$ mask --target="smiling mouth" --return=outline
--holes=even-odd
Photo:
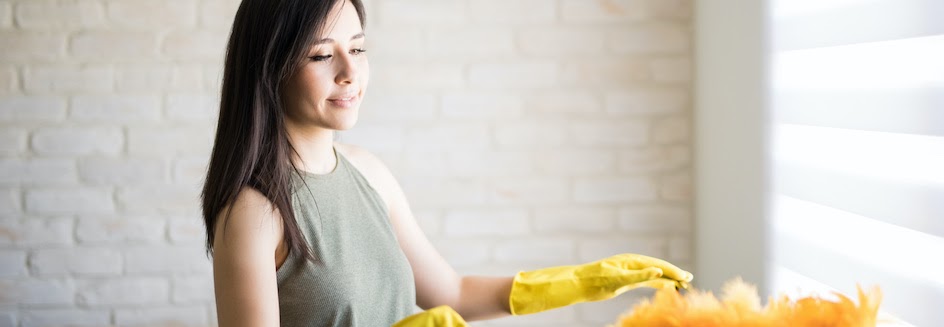
[[[348,108],[353,107],[354,104],[357,98],[358,98],[356,94],[352,95],[348,95],[340,98],[331,99],[328,99],[329,102],[336,106],[344,108]]]

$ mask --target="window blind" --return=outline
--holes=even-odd
[[[788,293],[800,289],[817,291],[834,290],[854,295],[856,283],[881,286],[885,295],[882,310],[901,325],[932,326],[944,321],[944,233],[944,0],[772,0],[770,8],[771,56],[771,215],[773,290]]]

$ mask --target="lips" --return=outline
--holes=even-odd
[[[358,97],[357,93],[349,93],[347,94],[341,95],[333,98],[329,98],[328,101],[336,106],[344,108],[348,108],[352,107],[355,103],[357,101]]]

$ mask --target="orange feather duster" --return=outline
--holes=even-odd
[[[652,300],[645,300],[636,305],[630,312],[620,317],[617,327],[694,327],[747,327],[790,326],[871,327],[875,326],[882,295],[880,289],[876,287],[867,293],[857,286],[859,303],[857,306],[850,298],[836,292],[837,300],[829,300],[813,296],[792,300],[786,296],[770,298],[766,307],[762,307],[760,299],[754,286],[746,284],[739,278],[728,282],[723,286],[721,300],[714,297],[711,293],[694,290],[683,296],[675,290],[667,289],[657,291]]]

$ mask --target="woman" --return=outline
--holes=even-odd
[[[353,127],[368,83],[369,69],[364,47],[365,12],[361,0],[243,0],[235,17],[225,62],[219,121],[203,195],[203,213],[207,230],[207,253],[212,254],[219,326],[463,326],[463,319],[478,320],[538,312],[578,302],[608,299],[635,287],[679,287],[691,280],[691,274],[661,260],[627,253],[585,265],[543,269],[505,278],[461,277],[439,255],[416,224],[400,186],[382,162],[362,148],[334,143],[334,132]],[[411,316],[414,303],[426,311]]]

